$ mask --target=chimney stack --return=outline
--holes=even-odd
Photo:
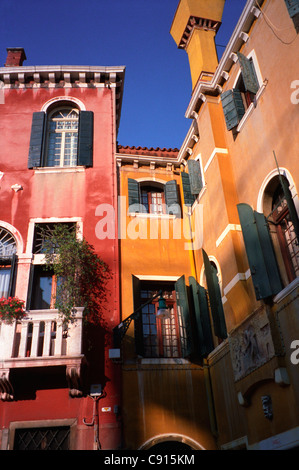
[[[13,48],[7,48],[7,57],[5,65],[5,67],[9,67],[22,66],[24,60],[26,60],[26,57],[24,49],[20,47],[17,47]]]

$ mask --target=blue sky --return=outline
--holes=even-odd
[[[118,142],[123,145],[149,147],[180,148],[191,123],[184,116],[191,97],[191,81],[188,61],[186,52],[178,49],[169,31],[179,0],[69,0],[0,0],[0,67],[5,64],[7,47],[24,47],[27,58],[23,65],[93,65],[106,66],[115,65],[126,66],[125,86]],[[246,0],[226,0],[222,23],[216,38],[216,44],[221,46],[226,45],[245,5]],[[218,47],[220,57],[225,48]]]

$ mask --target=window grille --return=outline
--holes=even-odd
[[[13,450],[70,450],[70,427],[48,427],[34,428],[16,429],[15,433],[14,446]]]

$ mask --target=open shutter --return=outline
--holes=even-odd
[[[189,284],[191,288],[196,321],[198,338],[198,349],[200,357],[206,357],[214,348],[208,305],[205,289],[198,284],[194,277],[189,277]]]
[[[165,200],[167,212],[169,214],[173,214],[179,217],[181,216],[181,210],[179,200],[179,196],[178,192],[177,183],[174,179],[165,183]]]
[[[13,254],[11,261],[11,266],[10,277],[8,293],[8,297],[12,297],[14,296],[15,284],[16,277],[17,261],[17,255],[15,254]]]
[[[42,160],[43,148],[44,136],[45,116],[45,112],[34,112],[32,118],[31,134],[30,139],[28,161],[28,167],[29,169],[42,166]]]
[[[131,178],[128,178],[128,196],[129,208],[129,212],[140,212],[140,196],[139,183],[135,180]]]
[[[91,167],[93,164],[93,111],[81,111],[79,119],[78,142],[78,165],[81,166]]]
[[[203,255],[204,263],[207,285],[210,303],[213,320],[214,330],[216,336],[222,339],[226,339],[227,335],[226,325],[224,313],[221,294],[218,280],[217,271],[210,261],[206,253],[203,249]]]
[[[229,90],[221,94],[221,98],[227,129],[230,130],[237,126],[240,121],[245,113],[245,110],[240,90],[234,89],[233,90]]]
[[[181,318],[183,328],[181,329],[180,333],[181,349],[183,357],[187,357],[191,356],[194,352],[194,344],[192,332],[192,327],[190,313],[187,290],[185,282],[185,275],[178,279],[175,283],[175,287],[177,304],[178,311]]]
[[[238,204],[238,210],[244,241],[248,260],[256,295],[257,300],[263,299],[278,293],[282,288],[279,272],[268,226],[264,215],[256,212],[247,204]]]
[[[142,356],[144,355],[143,334],[142,317],[142,313],[141,310],[134,320],[134,327],[135,347],[135,351],[137,355]],[[139,308],[141,304],[140,291],[140,280],[136,276],[132,275],[133,298],[134,312]]]
[[[299,14],[299,0],[285,0],[286,5],[290,16],[292,18],[294,18],[295,15]]]
[[[189,175],[190,179],[190,189],[192,194],[197,196],[200,192],[203,186],[200,162],[196,160],[189,160],[187,164],[188,166]]]
[[[195,200],[195,196],[193,195],[191,191],[190,178],[188,173],[182,172],[181,175],[182,186],[183,190],[184,200],[184,204],[187,206],[192,206]]]
[[[252,60],[248,59],[246,56],[239,52],[237,52],[237,54],[239,61],[241,69],[242,75],[243,80],[246,91],[248,91],[254,94],[256,94],[259,89],[259,85],[254,67]]]

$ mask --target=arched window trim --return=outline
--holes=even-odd
[[[274,177],[279,175],[283,176],[288,180],[289,184],[289,189],[291,193],[298,216],[299,216],[299,199],[297,190],[293,179],[291,173],[287,169],[283,167],[279,167],[279,169],[275,169],[270,172],[265,178],[260,188],[257,201],[257,212],[263,213],[264,209],[264,201],[265,191],[267,187],[270,182]]]
[[[76,98],[68,96],[60,96],[52,99],[48,101],[42,106],[41,111],[42,111],[48,114],[49,110],[59,105],[59,106],[63,106],[63,103],[68,106],[72,107],[76,107],[81,111],[86,111],[86,108],[83,102]],[[58,104],[61,103],[60,105]]]

